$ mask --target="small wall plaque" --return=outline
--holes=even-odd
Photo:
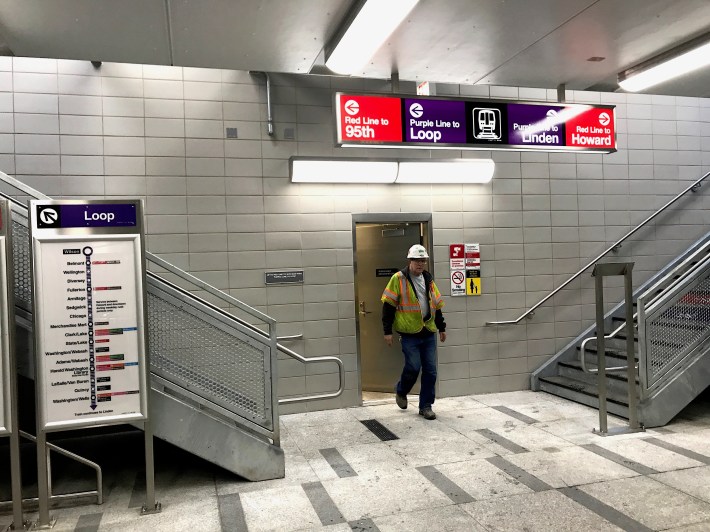
[[[265,272],[265,285],[288,284],[302,284],[304,281],[304,274],[303,270],[299,270],[295,271],[287,271]]]

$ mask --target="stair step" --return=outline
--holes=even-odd
[[[564,361],[558,362],[559,366],[577,370],[582,371],[582,366],[580,360],[572,360],[568,361]],[[606,374],[608,378],[625,382],[627,382],[626,373],[621,371],[617,371]],[[609,360],[607,360],[606,368],[622,366],[622,364],[611,364]],[[596,369],[596,365],[591,365],[587,364],[588,369]],[[592,375],[592,374],[585,373],[585,375]],[[596,378],[596,372],[593,376]],[[624,361],[624,366],[626,361]]]
[[[558,376],[540,377],[540,383],[546,383],[582,394],[588,397],[592,397],[598,400],[598,389],[596,384],[588,383],[567,377]],[[628,409],[628,398],[626,394],[613,393],[610,389],[607,392],[607,402],[614,405]]]

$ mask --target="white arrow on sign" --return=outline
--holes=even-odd
[[[348,100],[344,105],[344,109],[348,114],[352,116],[357,114],[359,111],[359,105],[357,101],[353,100]]]
[[[414,103],[410,106],[409,110],[410,114],[415,118],[420,118],[423,114],[423,106],[418,103]]]
[[[58,217],[58,214],[56,210],[48,208],[41,211],[39,215],[40,221],[45,224],[50,225],[57,221]]]
[[[604,112],[602,112],[599,116],[599,121],[601,125],[605,126],[609,124],[610,122],[610,117],[608,113]]]

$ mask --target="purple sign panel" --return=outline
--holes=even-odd
[[[514,104],[508,104],[508,132],[510,145],[559,146],[565,146],[565,134],[563,118],[560,114],[564,108],[559,106]]]
[[[135,227],[137,223],[136,204],[121,203],[117,204],[37,205],[37,227],[41,229],[46,228],[104,227]]]
[[[449,143],[460,144],[466,142],[466,124],[465,101],[432,100],[428,99],[404,99],[404,125],[406,142],[431,143]]]

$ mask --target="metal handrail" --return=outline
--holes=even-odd
[[[637,299],[642,299],[657,290],[670,279],[683,270],[700,255],[707,254],[710,250],[705,246],[698,249],[681,262],[677,264],[668,272],[659,279],[642,294]],[[588,342],[596,340],[596,336],[592,336],[584,339],[580,347],[580,359],[582,370],[586,373],[598,373],[599,369],[589,369],[586,364],[584,353]],[[691,275],[705,263],[709,259],[706,257],[684,272],[678,282],[687,276]],[[608,335],[604,336],[605,340],[612,339],[626,327],[626,321]],[[614,367],[605,368],[606,372],[626,370],[628,366],[618,366]],[[662,292],[652,299],[648,304],[651,304],[663,297],[664,293]],[[638,316],[638,312],[633,313],[633,319],[637,320]],[[639,368],[638,363],[634,367]]]
[[[291,350],[279,344],[278,347],[280,351],[305,364],[319,362],[324,362],[331,361],[337,363],[339,370],[339,387],[337,391],[331,393],[280,399],[278,404],[290,404],[299,402],[303,402],[311,400],[335,398],[342,394],[344,387],[344,366],[342,362],[338,357],[330,356],[326,356],[306,358]]]
[[[236,307],[260,319],[271,326],[275,325],[277,321],[269,316],[216,288],[193,275],[183,270],[178,268],[161,258],[147,251],[146,256],[147,261],[156,264],[168,271],[190,282],[214,296],[219,298],[231,305]],[[158,273],[152,272],[158,277]],[[183,288],[179,290],[186,292]]]
[[[486,325],[510,325],[519,323],[523,318],[532,317],[534,311],[568,285],[598,261],[610,252],[618,248],[627,239],[648,223],[654,219],[689,191],[695,191],[708,176],[710,176],[710,171],[689,186],[658,210],[601,253],[561,285],[546,296],[524,313],[514,320],[494,321],[486,322]]]
[[[101,468],[98,464],[60,447],[52,443],[46,442],[46,446],[48,450],[52,450],[69,458],[87,466],[95,470],[96,472],[97,490],[94,492],[82,492],[74,494],[56,495],[52,495],[50,485],[50,499],[54,497],[66,498],[67,495],[78,496],[97,495],[97,504],[103,504],[102,472]],[[37,438],[29,433],[20,430],[19,434],[25,438],[36,443]],[[48,452],[47,457],[48,463],[51,457]]]
[[[286,399],[280,399],[278,404],[302,402],[311,400],[335,398],[339,396],[343,393],[344,385],[344,367],[341,360],[337,357],[331,356],[312,357],[308,358],[301,355],[282,345],[277,342],[277,350],[305,364],[321,362],[335,362],[339,367],[339,387],[337,391],[327,394],[322,394],[290,398]],[[269,335],[257,327],[233,315],[211,303],[167,280],[161,277],[156,272],[147,272],[147,276],[153,278],[157,279],[174,289],[198,301],[206,306],[235,321],[254,332],[268,339]],[[219,290],[196,278],[200,286],[206,289],[211,293]],[[300,334],[291,336],[277,337],[278,340],[300,339],[304,336]],[[225,294],[226,298],[233,299],[232,296]],[[175,268],[172,264],[166,263],[172,268]],[[158,261],[164,262],[162,258]],[[188,276],[193,277],[185,272],[184,272]],[[264,315],[271,320],[273,319]]]

